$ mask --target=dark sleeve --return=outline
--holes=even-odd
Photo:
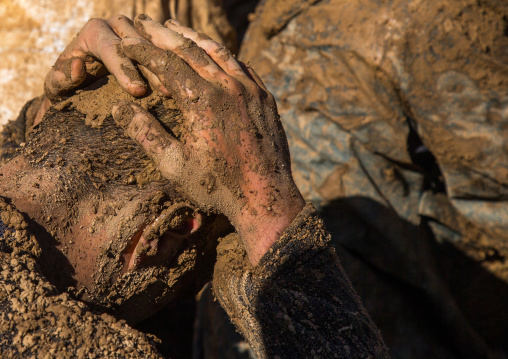
[[[388,358],[387,350],[379,332],[365,311],[341,266],[333,248],[329,244],[329,236],[313,206],[308,204],[254,269],[249,263],[244,248],[235,234],[226,237],[219,245],[213,285],[216,296],[236,326],[246,338],[258,358]]]

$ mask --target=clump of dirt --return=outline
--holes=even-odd
[[[105,120],[111,116],[112,107],[116,104],[123,101],[131,101],[136,103],[151,113],[162,123],[166,126],[178,137],[180,137],[183,118],[173,99],[163,96],[151,88],[147,88],[147,93],[138,99],[125,92],[117,83],[113,76],[110,75],[100,79],[91,85],[81,90],[77,90],[75,94],[67,99],[57,103],[53,107],[57,110],[67,110],[74,109],[85,115],[85,123],[93,127],[98,127],[102,126]]]
[[[0,197],[0,220],[6,227],[4,232],[0,236],[0,251],[18,254],[19,253],[27,253],[34,257],[39,257],[41,253],[41,250],[37,241],[33,235],[29,234],[27,230],[28,224],[22,214],[16,210],[14,206],[7,203],[4,199]]]
[[[73,300],[67,293],[59,294],[54,286],[45,279],[34,259],[28,253],[4,251],[0,246],[0,352],[5,358],[32,357],[65,357],[70,356],[78,358],[101,357],[116,357],[157,358],[161,357],[155,348],[156,338],[139,332],[128,326],[124,321],[120,321],[109,315],[94,312],[83,303]],[[18,239],[18,233],[23,233],[23,229],[5,233],[1,239],[17,243],[27,243]],[[10,213],[5,218],[17,218],[22,215],[9,207],[2,200],[3,212]],[[15,219],[13,224],[20,223]]]

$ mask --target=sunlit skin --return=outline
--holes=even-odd
[[[127,190],[123,189],[116,195],[104,196],[99,201],[96,197],[84,196],[72,206],[78,209],[75,223],[70,227],[65,226],[64,220],[70,209],[66,201],[54,202],[55,194],[63,192],[65,184],[60,179],[59,168],[35,168],[21,155],[0,168],[0,193],[12,203],[18,210],[49,231],[53,228],[58,228],[51,234],[56,241],[56,249],[64,254],[73,269],[72,277],[77,287],[93,288],[93,274],[97,269],[96,260],[111,240],[123,241],[126,249],[119,260],[123,263],[122,273],[134,270],[141,265],[155,265],[171,259],[185,246],[185,240],[192,233],[198,230],[202,222],[201,215],[197,214],[186,219],[185,223],[175,232],[168,231],[163,237],[144,239],[153,223],[161,219],[150,220],[149,213],[141,213],[137,210],[139,204],[148,202],[160,188],[147,187],[142,189],[135,187]],[[92,223],[97,217],[96,213],[105,213],[110,204],[122,198],[133,197],[133,193],[137,195],[118,209],[114,216],[110,216],[106,222]],[[157,248],[155,256],[140,258],[134,254],[138,244]],[[133,231],[124,238],[118,238],[118,228],[128,218]],[[45,258],[43,262],[49,267],[42,271],[52,270],[58,258]],[[69,283],[53,283],[59,286],[69,285]],[[135,243],[131,248],[128,243]],[[57,226],[49,226],[50,222]]]
[[[183,142],[171,137],[149,113],[134,104],[117,104],[112,110],[115,119],[158,165],[160,171],[183,193],[207,210],[225,214],[234,226],[246,247],[251,264],[255,266],[304,206],[304,201],[292,179],[286,140],[279,121],[274,99],[252,69],[237,61],[225,47],[175,21],[168,21],[164,26],[141,14],[133,22],[123,16],[115,16],[108,20],[91,20],[64,51],[47,77],[45,86],[47,97],[54,101],[80,85],[91,75],[98,75],[97,67],[104,66],[114,75],[121,87],[134,96],[141,96],[145,89],[138,72],[124,71],[140,65],[144,76],[161,94],[173,96],[183,114],[189,131]],[[231,173],[238,174],[225,183],[220,173],[210,171],[214,163],[225,163]],[[199,186],[211,178],[213,191],[209,185]],[[42,106],[37,117],[39,122],[45,110]]]

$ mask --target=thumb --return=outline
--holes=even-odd
[[[60,57],[46,76],[44,86],[45,93],[48,98],[52,100],[60,100],[62,95],[80,85],[86,79],[86,68],[84,60],[78,57],[74,57],[67,59],[60,59]]]

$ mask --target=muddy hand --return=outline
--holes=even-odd
[[[122,41],[122,47],[126,55],[149,69],[172,94],[184,116],[185,121],[183,134],[180,139],[173,138],[148,112],[133,104],[125,103],[113,108],[114,118],[145,150],[154,160],[163,174],[177,185],[179,189],[204,209],[224,213],[232,222],[245,244],[252,264],[256,264],[303,207],[304,202],[292,179],[287,141],[278,116],[275,101],[253,70],[238,62],[225,47],[200,34],[173,21],[169,21],[163,26],[142,15],[135,19],[136,30],[152,42],[142,41],[136,38],[127,38]]]
[[[72,90],[96,78],[111,73],[116,79],[119,84],[125,91],[134,96],[142,96],[146,91],[146,86],[135,65],[121,50],[121,41],[125,36],[145,39],[136,32],[131,20],[123,15],[116,15],[107,20],[97,19],[89,20],[58,58],[53,67],[47,75],[45,81],[45,92],[46,98],[35,119],[34,126],[40,122],[51,101],[59,100]],[[168,91],[162,86],[156,77],[144,68],[140,69],[153,86],[165,95],[169,95]]]

